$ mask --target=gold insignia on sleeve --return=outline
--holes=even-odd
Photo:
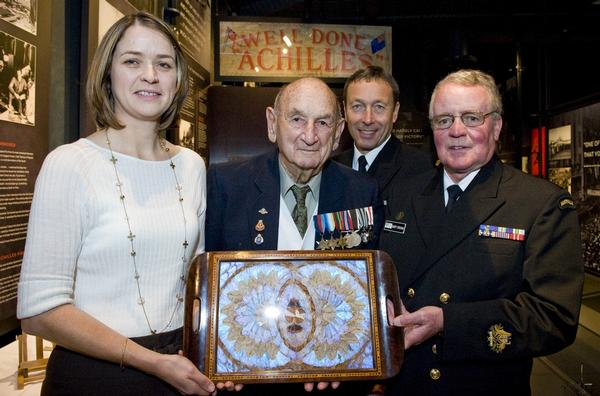
[[[563,210],[564,209],[575,209],[575,205],[572,199],[568,198],[564,198],[559,201],[559,209]]]
[[[488,332],[488,345],[493,352],[500,353],[505,349],[506,346],[511,344],[511,333],[503,329],[503,326],[499,324],[496,324],[491,326]]]

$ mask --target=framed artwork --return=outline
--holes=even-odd
[[[38,0],[31,0],[27,1],[21,0],[14,0],[10,1],[4,1],[0,2],[0,18],[16,26],[33,35],[37,35],[38,9]]]
[[[213,29],[215,33],[214,46],[215,81],[289,82],[299,77],[316,77],[331,81],[343,80],[359,69],[368,65],[376,65],[392,71],[392,26],[380,26],[292,23],[266,19],[260,21],[242,18],[217,18]]]
[[[400,368],[404,352],[402,329],[388,325],[386,305],[387,297],[399,306],[398,285],[396,271],[389,256],[381,251],[268,251],[212,252],[198,256],[192,263],[187,284],[185,304],[184,353],[214,382],[256,383],[334,381],[387,378],[396,374]]]
[[[549,161],[565,160],[570,161],[571,159],[571,142],[572,138],[571,133],[571,125],[567,125],[561,127],[549,129]]]
[[[195,150],[195,140],[194,125],[190,122],[183,119],[179,119],[179,122],[177,130],[178,134],[177,141],[180,146],[186,147],[192,150]]]
[[[36,76],[37,76],[36,64],[37,55],[36,46],[12,36],[0,30],[0,120],[31,126],[35,125]]]

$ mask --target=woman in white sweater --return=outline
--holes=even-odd
[[[205,166],[203,160],[191,150],[171,144],[159,136],[174,121],[187,93],[187,73],[182,51],[168,25],[146,12],[123,17],[109,29],[99,46],[90,69],[87,93],[96,117],[97,131],[88,137],[60,147],[47,156],[36,182],[18,294],[18,313],[24,331],[55,341],[57,345],[50,358],[42,394],[78,395],[173,394],[209,394],[215,392],[215,385],[197,369],[194,364],[180,354],[183,318],[183,300],[188,264],[193,255],[204,250],[205,189]]]

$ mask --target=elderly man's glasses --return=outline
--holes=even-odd
[[[487,117],[498,112],[495,110],[488,113],[470,112],[466,112],[459,115],[445,114],[435,116],[430,120],[431,124],[434,129],[448,129],[454,124],[455,118],[460,117],[463,124],[467,127],[474,127],[482,125]]]

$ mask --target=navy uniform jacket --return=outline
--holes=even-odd
[[[207,178],[207,207],[206,228],[206,251],[231,250],[277,250],[280,196],[280,180],[277,149],[273,151],[244,162],[215,165],[210,167]],[[358,173],[344,166],[328,161],[323,168],[319,195],[318,210],[319,214],[372,206],[374,215],[373,239],[366,243],[362,243],[356,248],[363,249],[377,249],[378,240],[384,217],[383,208],[376,181],[369,177]],[[259,245],[254,242],[257,234],[255,226],[261,218],[266,228],[261,233],[265,241]],[[318,234],[314,241],[319,242],[321,238]],[[265,209],[266,214],[260,214],[261,209]]]
[[[402,143],[396,138],[393,135],[384,146],[368,169],[367,174],[376,178],[378,182],[381,195],[385,203],[390,200],[390,192],[394,185],[402,184],[409,178],[416,175],[433,169],[431,156],[427,153],[423,151]],[[354,153],[354,149],[344,151],[332,159],[352,168],[352,162]]]
[[[533,357],[554,353],[573,342],[577,330],[583,279],[583,267],[578,219],[572,200],[567,192],[548,182],[525,174],[494,159],[483,167],[448,215],[444,213],[442,168],[416,177],[410,191],[399,185],[392,192],[391,206],[392,220],[405,224],[404,234],[383,231],[381,243],[387,245],[398,271],[401,297],[408,311],[413,312],[424,306],[438,306],[443,309],[444,329],[442,333],[408,350],[400,374],[388,383],[386,393],[396,395],[530,395],[529,383]],[[524,230],[524,241],[479,235],[480,225],[509,227]],[[504,230],[510,233],[518,230]]]

